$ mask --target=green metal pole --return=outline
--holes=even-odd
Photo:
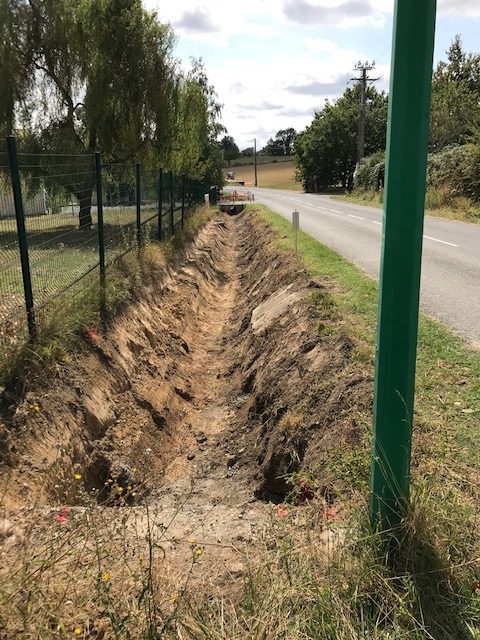
[[[163,231],[162,226],[163,204],[163,171],[161,168],[159,171],[158,194],[158,241],[162,240]]]
[[[170,171],[170,228],[171,236],[173,236],[174,232],[174,178],[173,173],[174,172]]]
[[[101,157],[100,153],[96,152],[95,155],[96,179],[97,199],[98,232],[99,244],[99,257],[100,279],[102,288],[105,286],[105,250],[104,229],[103,206],[102,174]]]
[[[181,220],[181,227],[183,230],[184,226],[185,206],[185,193],[186,181],[186,177],[184,174],[182,177],[182,199]]]
[[[30,337],[34,338],[36,335],[36,325],[35,320],[33,295],[26,230],[19,168],[16,144],[16,140],[14,136],[8,136],[7,141],[11,178],[14,200],[21,264],[28,328]]]
[[[141,172],[140,163],[136,163],[136,223],[137,245],[139,249],[141,246]]]
[[[398,525],[408,506],[410,483],[410,466],[420,282],[429,116],[436,7],[436,0],[395,0],[391,80],[390,84],[382,254],[380,281],[373,421],[373,440],[370,513],[373,526],[384,530]]]

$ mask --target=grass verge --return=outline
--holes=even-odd
[[[476,223],[480,223],[480,207],[478,203],[475,203],[464,197],[446,197],[445,193],[441,190],[433,189],[428,189],[426,194],[425,203],[425,213],[430,216],[454,220],[458,220],[463,222]],[[383,192],[379,192],[362,190],[356,190],[349,194],[345,194],[333,196],[336,199],[350,203],[379,208],[383,208]]]

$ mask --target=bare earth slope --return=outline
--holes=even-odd
[[[22,576],[12,585],[8,580],[34,547],[36,559],[59,554],[55,562],[47,563],[31,607],[40,617],[71,618],[75,608],[76,624],[89,629],[92,637],[110,637],[112,623],[101,599],[88,600],[84,594],[92,590],[99,572],[108,571],[109,598],[115,598],[118,610],[138,617],[145,559],[154,544],[163,551],[149,558],[149,567],[157,582],[161,604],[167,612],[188,584],[209,595],[238,588],[245,568],[245,550],[254,558],[256,546],[267,537],[267,526],[290,489],[285,476],[315,466],[319,480],[313,488],[320,521],[324,509],[335,500],[321,478],[322,461],[331,450],[349,446],[363,437],[356,415],[371,403],[372,380],[357,372],[349,356],[354,345],[337,331],[335,335],[318,334],[317,325],[331,320],[318,303],[326,293],[321,283],[311,282],[296,262],[276,249],[271,233],[252,211],[233,218],[219,213],[202,230],[193,245],[168,269],[159,265],[150,284],[138,293],[138,300],[102,335],[91,332],[91,347],[29,390],[20,406],[7,409],[1,446],[5,522],[1,539],[4,565],[0,572],[12,605],[21,606]],[[0,608],[0,637],[36,637]],[[96,578],[84,570],[90,561],[97,567]],[[86,534],[96,526],[96,543]],[[62,551],[52,550],[52,535]]]

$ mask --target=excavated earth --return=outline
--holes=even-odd
[[[364,438],[356,417],[371,405],[372,379],[357,370],[351,354],[355,344],[341,332],[317,331],[328,320],[325,311],[311,300],[321,300],[325,292],[324,283],[312,281],[293,256],[278,249],[272,233],[253,208],[236,216],[218,213],[201,229],[195,241],[171,265],[156,264],[147,285],[137,292],[136,300],[115,319],[108,330],[91,329],[86,350],[56,368],[55,374],[33,382],[19,405],[7,409],[0,443],[3,519],[1,535],[3,575],[13,570],[26,540],[44,550],[44,539],[68,533],[70,544],[75,532],[95,520],[103,526],[105,547],[117,540],[117,553],[141,556],[147,540],[162,551],[155,568],[167,583],[166,598],[184,588],[187,582],[212,594],[235,588],[245,571],[245,550],[253,559],[256,548],[268,538],[268,528],[292,487],[287,480],[315,468],[317,478],[308,488],[308,497],[317,501],[319,521],[334,499],[320,473],[331,449],[347,448]],[[58,562],[57,573],[71,576],[72,569]],[[107,570],[114,575],[116,558],[114,553]],[[84,558],[95,550],[85,545]],[[90,612],[90,625],[97,614]]]

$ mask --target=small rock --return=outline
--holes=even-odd
[[[231,564],[228,568],[228,572],[233,578],[237,578],[242,577],[245,573],[245,569],[243,565],[239,563],[234,563],[236,564]]]
[[[200,432],[195,436],[196,438],[197,443],[201,444],[207,441],[208,439],[208,438],[204,432]]]
[[[195,458],[195,453],[189,453],[187,456],[187,460],[191,461],[192,460]]]
[[[238,459],[236,455],[229,455],[227,458],[227,467],[231,467],[234,466]]]

